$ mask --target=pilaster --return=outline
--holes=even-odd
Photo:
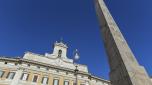
[[[33,72],[31,71],[30,70],[29,75],[28,82],[32,82],[33,76]]]
[[[78,85],[82,84],[81,83],[81,80],[77,79],[79,80],[77,81]]]
[[[63,85],[64,81],[64,77],[62,76],[60,76],[59,81],[59,85]]]
[[[2,78],[2,80],[5,80],[10,70],[8,69],[4,70],[5,72]]]
[[[73,85],[74,82],[71,80],[69,80],[69,85]]]
[[[43,77],[43,73],[41,72],[40,71],[38,78],[37,85],[41,85],[42,77]]]
[[[53,85],[53,75],[51,74],[49,74],[49,79],[48,83],[49,85]]]
[[[20,80],[20,78],[22,74],[24,69],[22,68],[18,68],[12,81],[11,85],[18,85],[18,84]]]

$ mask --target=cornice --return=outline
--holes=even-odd
[[[13,62],[17,62],[19,64],[26,63],[30,64],[28,63],[41,66],[46,67],[47,67],[60,70],[68,72],[74,73],[74,70],[72,69],[60,67],[58,65],[58,67],[53,65],[47,64],[44,63],[31,60],[20,58],[12,58],[4,57],[0,57],[0,61],[4,61]],[[79,71],[78,74],[84,75],[88,76],[89,79],[94,79],[106,82],[110,83],[110,81],[97,77],[92,75],[92,74],[85,72]]]

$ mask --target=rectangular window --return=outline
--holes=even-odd
[[[73,80],[73,85],[77,85],[78,84],[74,81]]]
[[[48,77],[43,77],[42,80],[42,84],[48,84]]]
[[[64,85],[69,85],[69,81],[64,81]]]
[[[38,75],[34,75],[33,80],[33,82],[37,82],[38,78]]]
[[[4,74],[4,73],[5,72],[0,70],[0,78],[2,78]]]
[[[58,79],[54,79],[53,84],[54,85],[59,85],[59,80]]]
[[[21,80],[25,81],[29,79],[28,78],[29,74],[25,73],[23,73],[21,77]]]
[[[8,79],[13,79],[15,75],[15,72],[9,72],[7,78]]]
[[[73,85],[77,85],[74,81],[73,84]]]

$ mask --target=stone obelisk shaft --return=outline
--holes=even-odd
[[[145,67],[140,66],[137,61],[127,43],[118,27],[110,13],[103,0],[96,0],[95,3],[96,10],[99,21],[102,34],[106,50],[108,57],[110,68],[110,80],[112,84],[113,85],[152,85],[152,82],[151,82],[149,77],[147,73],[144,68]]]

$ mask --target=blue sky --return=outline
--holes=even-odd
[[[88,65],[90,72],[95,75],[108,79],[109,69],[106,54],[104,48],[96,15],[94,7],[94,0],[0,0],[0,56],[23,56],[25,51],[30,51],[36,53],[43,54],[47,52],[52,53],[53,48],[52,46],[55,41],[59,41],[61,37],[63,38],[65,43],[69,45],[68,54],[69,58],[73,58],[72,53],[75,49],[79,49],[80,54],[81,58],[80,57],[79,63]],[[151,35],[152,37],[152,9],[151,0],[105,0],[107,5],[113,16],[120,28],[140,64],[144,66],[149,74],[152,75],[152,61],[151,63],[152,57],[152,40]]]

